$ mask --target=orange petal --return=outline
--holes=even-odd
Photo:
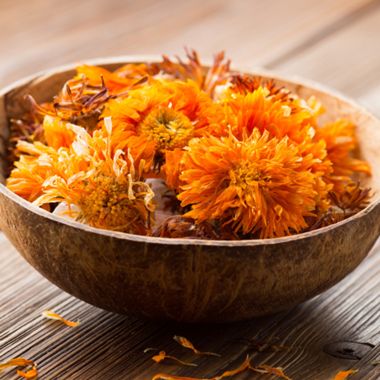
[[[17,370],[17,375],[25,379],[35,379],[38,375],[37,367],[35,366],[33,366],[32,369],[29,370],[25,372],[20,370]]]
[[[350,375],[358,372],[358,370],[348,370],[346,371],[339,371],[335,376],[333,380],[343,380],[347,379]]]
[[[177,376],[166,374],[161,374],[161,373],[153,376],[152,380],[208,380],[210,379],[201,378],[185,377],[181,376]]]
[[[19,357],[20,358],[13,358],[4,363],[0,363],[0,370],[11,367],[21,367],[31,365],[32,365],[35,363],[31,360],[27,359]]]
[[[175,335],[173,338],[178,343],[185,348],[187,348],[193,351],[195,354],[200,355],[204,355],[215,356],[220,357],[221,355],[216,353],[210,352],[204,352],[200,351],[194,347],[194,346],[187,338]]]
[[[157,363],[159,363],[165,360],[166,359],[172,360],[177,362],[180,364],[187,366],[197,366],[197,364],[193,363],[186,362],[179,359],[173,356],[167,355],[165,351],[160,351],[159,354],[156,355],[152,357],[152,361],[153,360]]]
[[[280,378],[287,380],[291,380],[284,372],[282,368],[278,367],[273,367],[263,364],[265,365],[261,365],[256,368],[255,367],[251,367],[254,371],[257,370],[259,370],[256,372],[259,372],[274,375]]]
[[[252,368],[250,364],[250,360],[248,354],[247,356],[243,363],[237,368],[233,370],[230,370],[226,371],[220,375],[212,378],[212,380],[219,380],[226,377],[230,377],[245,371],[246,370],[250,368]]]
[[[76,322],[65,319],[60,315],[50,310],[44,310],[42,314],[44,317],[49,319],[56,320],[63,322],[66,325],[70,327],[76,327],[81,323],[78,321]]]

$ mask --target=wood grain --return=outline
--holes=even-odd
[[[0,247],[4,265],[0,269],[1,286],[0,301],[2,308],[0,341],[1,357],[23,356],[31,357],[38,362],[42,379],[150,379],[155,372],[165,371],[171,373],[194,375],[212,375],[239,363],[247,352],[251,354],[255,363],[267,363],[284,367],[287,373],[295,379],[329,379],[337,369],[363,368],[378,357],[379,349],[372,349],[367,356],[358,361],[339,359],[329,356],[323,352],[324,344],[337,341],[354,341],[380,345],[380,335],[378,324],[380,313],[378,302],[378,290],[380,286],[380,251],[378,247],[362,266],[338,285],[323,295],[288,312],[279,314],[270,318],[261,318],[254,321],[227,325],[206,325],[194,326],[149,322],[107,313],[74,299],[58,290],[30,268],[2,238]],[[199,369],[180,368],[174,365],[157,365],[142,350],[147,347],[157,347],[186,360],[194,361],[199,364]],[[202,349],[222,353],[222,359],[206,358],[196,358],[187,351],[178,346],[171,338],[176,334],[186,336]],[[43,319],[39,314],[46,308],[52,308],[75,320],[80,319],[81,325],[74,330],[55,322]],[[290,347],[282,352],[270,353],[255,353],[249,349],[249,341],[271,341]],[[376,367],[369,366],[366,370],[380,374]],[[0,379],[14,378],[7,372]],[[241,379],[251,378],[242,374]],[[4,255],[6,247],[8,254]]]
[[[338,285],[323,295],[288,312],[248,322],[229,325],[193,326],[149,322],[111,314],[88,305],[65,294],[39,275],[22,259],[2,235],[0,241],[0,360],[23,355],[35,359],[39,365],[41,379],[149,379],[157,371],[184,374],[213,375],[238,364],[247,352],[252,354],[254,362],[281,365],[294,380],[329,380],[338,369],[360,368],[359,373],[350,378],[372,380],[380,378],[380,367],[371,366],[371,361],[380,359],[380,272],[380,247],[375,248],[372,255],[353,273]],[[350,0],[290,1],[189,1],[185,2],[144,0],[140,1],[51,1],[37,0],[23,1],[1,0],[0,5],[0,86],[36,71],[69,62],[98,56],[145,53],[180,53],[183,45],[193,46],[207,56],[220,49],[226,49],[235,62],[250,65],[266,65],[284,72],[311,78],[341,90],[363,103],[380,116],[380,88],[378,36],[380,31],[379,1]],[[199,366],[196,370],[169,365],[156,365],[142,350],[150,346],[161,348],[186,360],[194,360],[193,356],[179,347],[172,339],[173,334],[185,335],[200,348],[221,353],[222,359],[195,358]],[[361,360],[338,359],[323,352],[324,345],[336,341],[352,341],[368,343],[374,346]],[[287,351],[265,354],[251,352],[248,340],[271,340],[290,346]],[[40,312],[50,307],[69,318],[82,320],[81,327],[70,329],[54,322],[42,319]],[[15,379],[14,371],[0,372],[0,379]],[[252,378],[249,374],[236,377],[240,379]]]
[[[16,1],[4,0],[0,2],[0,19],[2,23],[0,45],[2,59],[0,63],[0,85],[7,83],[40,70],[69,62],[107,55],[181,53],[184,46],[194,47],[207,57],[220,50],[226,50],[233,59],[241,64],[260,65],[302,45],[316,35],[320,35],[326,27],[340,23],[351,14],[356,16],[369,13],[374,2],[369,0],[321,0],[317,1],[291,0],[284,2],[274,0],[260,1],[238,0],[197,0],[185,1],[161,0],[125,1],[121,0],[99,1],[84,0],[80,2],[71,1],[51,0],[47,8],[45,0]]]
[[[354,98],[367,107],[378,116],[380,115],[380,55],[377,48],[379,44],[378,35],[380,20],[380,2],[376,2],[372,10],[363,17],[358,18],[333,34],[318,41],[314,45],[307,46],[299,53],[277,63],[275,67],[282,72],[316,80],[337,89]]]

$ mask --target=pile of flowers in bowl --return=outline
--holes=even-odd
[[[370,165],[356,156],[358,148],[354,124],[344,118],[321,124],[319,118],[325,111],[323,105],[314,97],[304,99],[271,81],[232,70],[222,54],[216,55],[212,67],[203,67],[196,52],[189,51],[186,61],[170,59],[164,55],[162,62],[154,63],[127,64],[112,72],[100,67],[83,65],[78,67],[76,75],[66,83],[51,102],[39,104],[29,96],[30,109],[22,118],[11,121],[11,136],[9,150],[11,169],[7,183],[9,189],[36,205],[56,214],[100,228],[142,235],[212,239],[252,239],[278,237],[300,233],[335,223],[356,213],[367,205],[371,191],[360,186],[360,177],[370,175]]]

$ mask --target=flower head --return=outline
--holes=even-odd
[[[300,231],[307,226],[305,217],[313,215],[318,199],[316,177],[305,164],[296,145],[292,144],[288,138],[279,139],[270,137],[269,132],[260,132],[256,127],[250,136],[240,141],[232,135],[220,138],[209,137],[191,141],[183,160],[184,171],[180,178],[184,184],[178,197],[182,202],[182,206],[191,206],[192,208],[185,216],[190,217],[199,222],[213,220],[229,225],[239,234],[252,234],[257,232],[261,238],[281,236]]]
[[[230,92],[224,100],[226,114],[228,122],[235,136],[240,138],[245,134],[250,134],[255,127],[262,132],[267,130],[271,136],[278,138],[288,137],[294,142],[299,143],[305,140],[310,134],[311,123],[314,116],[312,108],[304,106],[298,101],[291,99],[278,99],[272,96],[268,88],[259,87],[255,90],[245,94]]]
[[[143,164],[136,170],[132,157],[126,157],[123,151],[117,151],[113,156],[110,149],[110,136],[112,132],[112,126],[107,119],[109,134],[104,136],[102,131],[95,131],[92,137],[83,128],[73,125],[68,125],[76,137],[69,147],[62,147],[57,150],[38,142],[33,144],[21,142],[18,148],[22,154],[6,185],[13,191],[39,206],[55,203],[66,202],[69,206],[69,214],[77,219],[96,227],[140,234],[145,234],[150,229],[151,212],[155,209],[152,200],[154,195],[149,185],[140,180]],[[76,207],[70,211],[70,205]]]
[[[210,97],[203,92],[192,82],[153,80],[149,85],[129,91],[127,97],[113,100],[109,102],[102,116],[112,115],[114,122],[114,132],[112,138],[113,149],[129,149],[134,158],[143,158],[148,166],[148,170],[154,167],[161,166],[165,160],[165,152],[184,148],[192,138],[208,134],[217,134],[216,130],[221,127],[221,120],[222,116],[220,107],[212,101]]]
[[[354,157],[354,154],[358,147],[358,143],[355,133],[355,125],[348,121],[343,119],[328,123],[316,129],[316,141],[322,141],[326,144],[327,158],[331,161],[333,170],[332,174],[329,179],[334,185],[334,190],[338,192],[343,192],[348,184],[352,182],[352,175],[355,173],[362,173],[366,175],[371,175],[371,170],[369,164],[364,161]]]

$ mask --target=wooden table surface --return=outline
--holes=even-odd
[[[380,355],[380,246],[350,275],[338,285],[316,298],[287,312],[243,323],[207,326],[188,326],[165,322],[151,322],[112,314],[98,309],[68,295],[43,278],[21,258],[5,237],[0,235],[0,361],[20,355],[37,361],[41,379],[150,379],[157,372],[206,377],[213,376],[239,364],[248,352],[255,362],[281,366],[293,380],[329,380],[339,370],[355,368],[360,371],[349,379],[380,379],[380,367],[372,364]],[[261,66],[283,73],[311,78],[341,91],[380,116],[380,1],[358,0],[265,0],[199,0],[177,1],[173,0],[109,1],[71,0],[0,0],[0,87],[36,71],[70,62],[80,62],[92,57],[131,54],[182,53],[182,46],[195,47],[206,59],[219,50],[225,49],[234,62],[250,67]],[[196,369],[155,363],[142,351],[147,347],[158,347],[185,360],[193,360],[193,356],[172,340],[174,334],[186,336],[200,348],[221,353],[222,359],[202,357],[195,359],[199,365]],[[47,308],[55,310],[72,319],[80,319],[82,325],[73,329],[42,318],[40,313]],[[287,346],[287,350],[276,352],[254,352],[257,341],[273,342]],[[244,373],[236,379],[268,379],[272,377]],[[0,372],[0,379],[15,379],[14,371]]]

